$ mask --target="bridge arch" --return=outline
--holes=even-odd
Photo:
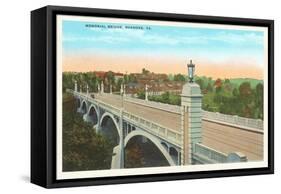
[[[138,136],[142,136],[150,140],[159,150],[163,155],[169,164],[171,166],[175,166],[175,163],[171,156],[169,154],[165,147],[161,144],[160,140],[157,139],[157,138],[150,134],[142,130],[135,130],[133,131],[127,135],[124,141],[124,147],[125,149],[127,145],[130,140],[134,137]]]
[[[82,107],[80,109],[82,114],[84,114],[88,112],[87,104],[86,100],[83,100],[80,107]]]
[[[94,104],[91,104],[89,107],[88,112],[87,110],[87,115],[89,119],[89,121],[93,123],[94,125],[98,123],[100,116],[100,114],[97,108]]]
[[[111,119],[117,131],[119,140],[118,139],[118,144],[120,144],[121,136],[121,134],[118,123],[117,122],[113,115],[113,114],[106,112],[101,116],[100,121],[100,130],[103,130],[103,127],[105,123],[104,123],[107,118]]]

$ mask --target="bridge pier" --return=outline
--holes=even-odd
[[[125,150],[119,145],[113,148],[113,154],[111,164],[111,169],[120,169],[122,165],[122,153],[121,155],[122,150]],[[123,167],[124,169],[124,166]]]
[[[83,106],[84,104],[83,104],[83,100],[80,100],[80,105],[77,110],[78,113],[85,114],[85,112],[87,112],[87,105],[86,105],[85,110],[84,109]],[[84,111],[86,111],[84,112]]]

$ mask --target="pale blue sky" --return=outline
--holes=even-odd
[[[221,60],[238,57],[253,60],[259,64],[263,64],[264,51],[263,32],[256,31],[213,29],[208,28],[188,27],[162,26],[152,25],[119,24],[96,22],[68,21],[63,21],[63,48],[64,52],[73,54],[97,52],[110,54],[113,53],[140,54],[150,53],[148,54],[179,55],[190,55],[195,56],[209,60]],[[126,29],[125,26],[134,26],[143,27],[143,29]],[[108,25],[121,26],[122,28],[116,29],[108,28]],[[87,24],[105,26],[103,27],[86,27]]]

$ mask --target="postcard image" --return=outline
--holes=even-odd
[[[57,22],[57,179],[81,178],[176,172],[184,172],[261,167],[267,167],[267,136],[268,132],[267,103],[268,63],[267,43],[268,37],[267,28],[261,27],[147,20],[57,15]]]

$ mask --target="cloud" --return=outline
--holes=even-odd
[[[171,31],[167,31],[167,33],[160,33],[156,29],[155,31],[151,31],[143,29],[125,29],[123,28],[119,29],[89,28],[93,33],[89,33],[82,35],[84,36],[78,34],[65,36],[63,38],[63,42],[73,42],[77,41],[81,42],[86,41],[101,43],[112,44],[118,44],[123,43],[130,44],[151,45],[184,46],[198,45],[211,46],[222,43],[229,46],[239,47],[244,46],[263,46],[263,34],[259,33],[242,31],[226,31],[222,30],[215,33],[210,34],[203,31],[199,33],[187,33],[185,36],[183,31],[179,34],[175,33],[171,33]]]
[[[253,32],[239,34],[228,32],[222,32],[213,37],[209,37],[210,40],[218,41],[227,43],[232,44],[252,44],[263,45],[263,36],[261,35],[259,35]]]

